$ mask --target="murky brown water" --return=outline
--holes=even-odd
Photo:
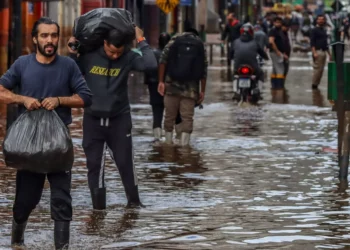
[[[226,81],[226,70],[217,62],[211,67],[206,100],[203,110],[197,110],[191,149],[183,149],[176,146],[155,145],[152,141],[151,114],[146,87],[140,82],[130,81],[130,91],[133,112],[135,159],[139,177],[142,200],[147,207],[142,209],[125,209],[126,198],[117,172],[111,161],[107,161],[108,210],[104,213],[93,213],[86,178],[85,160],[81,146],[81,114],[76,114],[72,132],[76,148],[76,158],[73,177],[73,188],[74,218],[71,235],[71,249],[346,249],[350,248],[350,208],[348,191],[340,186],[336,177],[337,173],[336,155],[322,152],[322,147],[336,146],[336,126],[335,113],[331,112],[326,93],[326,76],[319,91],[312,91],[310,87],[311,69],[307,60],[298,54],[294,59],[287,84],[287,92],[271,93],[267,83],[264,98],[259,107],[241,108],[231,101],[231,83]],[[49,204],[49,190],[46,188],[39,206],[32,214],[25,236],[28,249],[53,249],[53,223],[50,219]],[[10,244],[11,211],[15,190],[14,171],[1,167],[0,172],[0,249],[8,249]]]

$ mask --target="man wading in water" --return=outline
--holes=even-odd
[[[91,93],[79,69],[73,60],[67,57],[63,57],[56,54],[58,46],[60,29],[57,23],[46,17],[41,17],[34,25],[32,31],[32,38],[35,46],[36,52],[26,56],[19,57],[10,68],[0,79],[0,102],[7,104],[20,104],[19,108],[20,112],[42,108],[49,110],[55,110],[66,126],[72,122],[71,112],[71,108],[81,108],[91,105]],[[54,239],[56,249],[68,249],[70,221],[72,220],[72,199],[70,194],[71,184],[71,171],[63,172],[43,174],[20,170],[16,174],[16,194],[13,209],[12,237],[11,243],[17,245],[24,245],[24,233],[29,216],[32,211],[40,201],[46,177],[48,178],[50,184],[51,194],[51,218],[55,221],[54,226]],[[14,89],[20,86],[18,95],[10,91]],[[38,100],[44,98],[41,104]]]
[[[142,56],[136,52],[132,51],[126,41],[119,34],[117,30],[111,30],[106,38],[102,47],[92,52],[77,57],[76,60],[93,94],[91,107],[85,109],[83,121],[83,147],[87,158],[88,178],[88,182],[91,193],[93,208],[100,210],[106,209],[106,189],[104,179],[105,157],[106,151],[109,150],[110,154],[114,161],[119,171],[126,194],[129,206],[142,206],[139,196],[137,176],[135,170],[134,163],[132,139],[132,125],[128,95],[128,85],[127,85],[129,73],[133,70],[142,71],[151,71],[157,69],[157,62],[152,50],[145,40],[142,30],[137,27],[135,29],[138,46],[142,53]],[[77,52],[68,47],[70,53],[76,56]],[[72,37],[67,44],[75,43],[76,39]]]

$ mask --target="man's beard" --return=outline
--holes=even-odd
[[[40,53],[44,56],[47,57],[51,57],[55,55],[57,51],[58,47],[53,44],[48,44],[43,47],[39,44],[38,44],[37,48]],[[46,52],[45,49],[49,47],[53,47],[52,48],[50,52]]]

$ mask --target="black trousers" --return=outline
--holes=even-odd
[[[108,150],[119,171],[125,190],[128,201],[139,201],[138,192],[138,183],[133,160],[133,148],[131,131],[132,127],[131,114],[127,113],[111,118],[106,118],[104,119],[92,116],[88,114],[84,114],[83,125],[83,147],[86,155],[88,172],[88,182],[90,190],[97,188],[104,188],[105,184],[104,180],[105,160],[106,153]]]
[[[162,128],[162,124],[164,112],[164,103],[160,103],[162,104],[154,104],[152,105],[153,121],[153,129],[156,128]],[[175,121],[176,125],[180,124],[182,121],[181,116],[179,111]]]
[[[30,214],[40,201],[46,177],[46,175],[50,183],[51,197],[50,203],[51,205],[51,218],[56,221],[72,221],[72,199],[70,194],[71,186],[71,171],[65,172],[46,174],[40,174],[27,171],[17,171],[16,182],[16,194],[13,209],[13,216],[16,223],[21,224],[28,220]]]

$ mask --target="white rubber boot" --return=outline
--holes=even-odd
[[[157,128],[153,129],[153,132],[155,140],[159,141],[160,139],[161,141],[162,133],[162,129],[160,128]]]
[[[165,132],[165,142],[168,144],[172,144],[173,142],[173,133],[171,132]]]
[[[192,134],[182,132],[181,137],[181,146],[188,146],[190,141],[190,135]]]

